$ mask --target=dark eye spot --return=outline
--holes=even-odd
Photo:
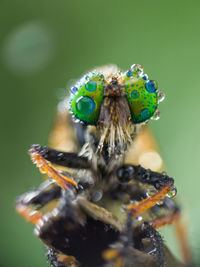
[[[140,95],[138,91],[137,90],[133,90],[131,93],[131,97],[132,99],[136,99],[139,98]]]
[[[144,108],[146,109],[143,109],[141,113],[144,119],[146,119],[150,118],[151,113],[149,109],[148,108]]]

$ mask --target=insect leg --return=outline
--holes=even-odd
[[[134,228],[133,219],[132,215],[129,212],[127,218],[126,226],[124,230],[121,234],[117,243],[111,244],[109,249],[105,250],[102,257],[106,260],[107,264],[102,267],[108,267],[115,266],[119,267],[124,266],[128,267],[135,266],[140,267],[144,266],[153,267],[159,267],[162,265],[159,265],[157,259],[153,253],[153,250],[155,253],[155,248],[151,249],[152,253],[147,253],[143,249],[137,248],[135,242],[141,244],[142,238],[146,238],[151,239],[147,233],[147,226],[145,226],[145,231],[140,229]],[[138,232],[140,233],[138,236]]]
[[[174,180],[168,176],[168,175],[157,172],[151,171],[150,169],[146,169],[142,167],[139,164],[138,166],[132,165],[124,165],[117,170],[117,176],[120,182],[125,183],[123,182],[128,182],[131,180],[135,180],[152,185],[157,189],[163,188],[165,186],[169,184],[173,184]]]
[[[44,158],[41,152],[40,148],[41,147],[37,145],[33,145],[29,151],[33,162],[34,162],[39,169],[41,173],[46,174],[51,178],[55,180],[58,185],[65,190],[77,187],[77,183],[71,178],[70,178],[66,176],[71,176],[70,174],[64,175],[54,168],[50,162]]]
[[[141,201],[136,204],[131,204],[126,206],[127,210],[131,211],[132,216],[136,217],[137,216],[148,209],[154,206],[160,199],[164,198],[169,191],[170,191],[173,184],[173,182],[170,182],[169,184],[165,186],[156,193],[153,195]]]
[[[25,220],[33,224],[37,224],[38,223],[41,218],[42,220],[43,215],[40,211],[34,210],[27,206],[19,203],[17,203],[16,208],[17,213],[18,213],[23,217],[24,217]]]
[[[166,215],[160,218],[154,220],[150,222],[153,227],[155,228],[153,229],[157,229],[164,226],[168,224],[172,224],[174,222],[180,217],[180,212],[178,208],[177,210],[172,213],[173,214]]]
[[[163,241],[160,235],[153,227],[153,226],[146,222],[142,226],[142,233],[140,234],[140,238],[148,238],[151,244],[150,249],[150,251],[148,251],[148,254],[154,257],[156,260],[159,266],[164,266],[165,262],[165,256],[164,252]]]
[[[168,193],[171,189],[173,193],[175,190],[173,187],[173,179],[166,175],[142,168],[141,166],[126,165],[119,168],[117,174],[119,179],[123,182],[127,182],[133,179],[153,185],[158,191],[158,192],[136,204],[127,205],[127,209],[131,211],[133,216],[137,216],[144,211],[152,207],[161,199],[165,197],[167,193]],[[170,214],[158,219],[153,222],[153,226],[156,228],[175,222],[175,228],[180,245],[185,263],[191,262],[192,257],[190,249],[188,244],[186,232],[180,219],[180,211],[178,207],[175,207],[174,211]]]
[[[17,199],[16,204],[16,211],[28,221],[34,224],[37,224],[40,219],[42,219],[43,215],[41,211],[38,210],[42,208],[42,207],[52,200],[59,197],[61,192],[61,188],[51,181],[45,181],[42,185],[35,190],[32,190],[24,194]],[[37,207],[37,209],[34,209],[33,206]]]
[[[187,264],[191,263],[192,261],[192,254],[190,249],[189,244],[187,237],[186,229],[182,221],[180,211],[177,207],[172,214],[164,216],[160,218],[154,220],[150,222],[150,223],[154,229],[157,229],[166,225],[174,223],[175,229],[175,230],[180,246],[183,257],[184,263]]]
[[[31,154],[33,150],[34,151],[41,155],[44,159],[49,161],[53,164],[55,164],[66,167],[73,168],[82,169],[86,169],[90,168],[90,165],[88,161],[85,157],[81,157],[77,155],[79,154],[68,152],[64,152],[58,151],[54,149],[48,148],[44,146],[36,145],[32,145],[31,150],[30,148],[30,152]]]
[[[132,204],[127,206],[127,210],[130,210],[133,216],[138,216],[139,214],[152,207],[161,199],[165,197],[167,193],[172,190],[176,190],[173,188],[174,180],[168,176],[167,175],[151,171],[141,167],[142,166],[127,165],[123,166],[117,170],[117,175],[119,180],[123,183],[123,182],[127,182],[133,179],[141,182],[153,185],[158,191],[153,195],[148,197],[145,199],[136,204]]]

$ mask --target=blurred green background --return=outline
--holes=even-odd
[[[167,99],[160,105],[161,113],[161,120],[150,123],[160,147],[169,175],[174,176],[178,190],[178,198],[183,208],[184,217],[188,225],[190,243],[193,251],[197,252],[200,247],[200,230],[199,195],[200,181],[199,134],[200,130],[199,117],[200,108],[199,104],[200,92],[199,72],[200,46],[200,1],[170,0],[145,0],[141,1],[129,0],[57,0],[20,0],[16,1],[0,0],[0,47],[1,115],[1,153],[0,232],[0,267],[43,267],[48,266],[44,255],[44,246],[33,234],[33,226],[27,223],[15,213],[14,206],[15,198],[41,182],[41,176],[30,160],[27,151],[32,143],[46,144],[48,135],[51,127],[56,106],[58,102],[66,92],[67,85],[87,70],[99,65],[114,63],[126,70],[133,63],[141,64],[150,77],[158,81],[160,89],[164,90]],[[170,248],[179,255],[178,246],[173,237],[173,232],[169,229],[165,229],[163,234]]]

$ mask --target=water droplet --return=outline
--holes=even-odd
[[[92,200],[96,202],[100,200],[101,200],[103,193],[100,189],[99,191],[94,192],[92,198]]]
[[[131,77],[133,74],[131,70],[130,70],[126,72],[126,76],[129,77]]]
[[[160,199],[156,204],[160,206],[161,205],[163,205],[164,201],[163,199]]]
[[[157,90],[158,86],[156,81],[152,80],[149,80],[149,81],[145,83],[145,87],[146,89],[149,93],[153,93]]]
[[[41,174],[46,174],[46,171],[41,167],[39,167],[39,170]]]
[[[157,190],[153,189],[146,192],[146,194],[147,197],[153,196],[156,192],[157,194]]]
[[[176,196],[177,192],[177,191],[176,187],[172,187],[172,189],[168,192],[167,196],[168,198],[172,198]]]
[[[76,106],[78,112],[85,115],[89,115],[94,112],[96,104],[95,106],[95,104],[94,100],[92,98],[85,96],[84,97],[80,97],[77,101]]]
[[[137,217],[136,220],[138,221],[142,221],[143,217],[141,215]]]
[[[143,74],[145,75],[141,78],[144,78],[142,79],[146,81],[147,79],[148,81],[148,75],[147,74]]]
[[[87,82],[85,86],[86,90],[91,92],[96,90],[97,86],[97,83],[93,80],[91,80]]]
[[[126,213],[126,205],[122,205],[120,208],[120,211],[124,213],[125,211]]]
[[[78,92],[78,88],[74,86],[74,87],[71,88],[71,92],[72,94],[76,94]]]
[[[160,117],[160,111],[158,110],[157,109],[152,117],[153,120],[158,120]]]
[[[164,92],[162,91],[158,91],[158,102],[162,102],[164,100],[165,96]]]
[[[143,69],[141,65],[137,64],[134,64],[131,66],[131,70],[135,73],[139,75],[142,75],[143,73]]]

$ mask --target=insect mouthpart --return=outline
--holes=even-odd
[[[108,146],[109,150],[109,155],[117,152],[116,149],[122,152],[126,150],[127,144],[132,141],[131,136],[134,130],[134,126],[131,120],[131,116],[129,106],[127,100],[125,96],[117,95],[117,90],[120,90],[119,86],[116,91],[108,96],[104,97],[102,105],[98,122],[98,128],[100,132],[100,136],[101,136],[98,148],[101,151],[104,145],[104,144]]]

